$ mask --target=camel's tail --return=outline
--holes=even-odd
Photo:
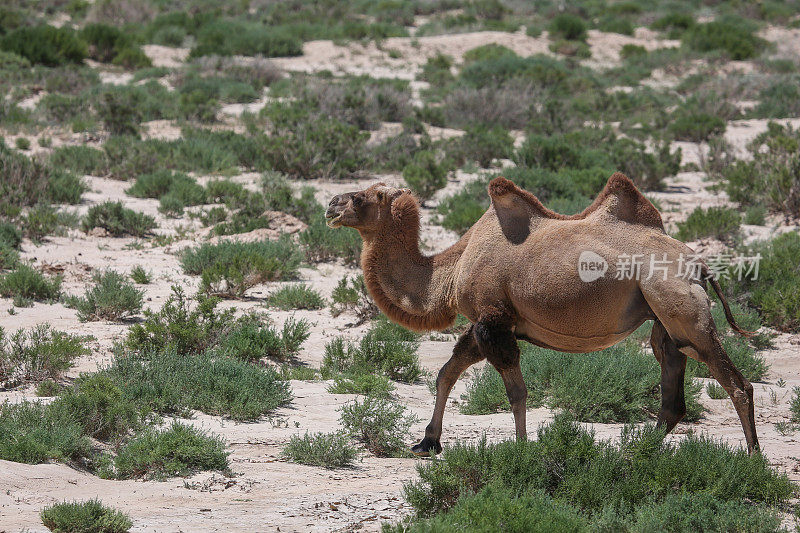
[[[756,335],[758,333],[741,329],[737,324],[731,311],[728,303],[724,295],[718,282],[715,277],[709,275],[707,266],[703,264],[703,277],[708,280],[722,304],[726,318],[732,329],[736,332],[744,336],[749,337]]]

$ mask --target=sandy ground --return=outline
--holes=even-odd
[[[234,477],[208,473],[161,482],[107,481],[63,464],[24,465],[0,460],[4,490],[0,494],[0,531],[45,531],[37,515],[42,508],[57,501],[97,497],[132,516],[135,531],[377,531],[382,521],[395,521],[410,512],[402,497],[402,484],[415,479],[418,459],[377,459],[364,451],[353,469],[328,470],[282,462],[279,452],[293,434],[338,430],[338,408],[352,396],[327,394],[327,382],[291,381],[295,401],[269,419],[256,423],[238,423],[198,413],[187,422],[222,435],[229,447]],[[201,240],[206,232],[187,217],[169,220],[157,211],[158,200],[132,198],[123,193],[128,184],[104,178],[87,177],[91,190],[77,210],[83,213],[92,204],[111,199],[156,217],[160,233],[173,234],[180,228],[189,231],[186,239],[159,247],[130,238],[91,237],[73,230],[68,236],[49,238],[39,247],[26,240],[23,255],[41,267],[63,273],[66,293],[81,294],[94,272],[111,267],[123,273],[139,265],[153,273],[154,283],[145,286],[146,308],[158,310],[170,293],[170,285],[179,284],[194,292],[200,280],[181,273],[176,252]],[[547,35],[531,38],[522,33],[483,32],[430,37],[388,39],[380,46],[355,44],[344,47],[325,40],[306,43],[303,57],[274,60],[283,69],[299,71],[322,70],[412,79],[427,58],[441,52],[460,60],[466,50],[492,42],[503,44],[523,55],[549,52]],[[774,348],[762,353],[772,368],[764,382],[755,384],[757,422],[763,449],[770,462],[800,482],[799,434],[781,436],[773,425],[787,419],[792,386],[800,385],[800,335],[780,334]],[[111,344],[125,335],[128,324],[77,321],[76,312],[59,304],[17,309],[12,317],[10,299],[0,299],[0,326],[9,330],[47,323],[58,329],[93,336],[91,355],[81,359],[68,376],[97,369],[109,361]],[[511,413],[476,416],[462,415],[457,406],[468,381],[468,375],[458,382],[447,407],[442,444],[474,441],[484,435],[493,440],[514,437]],[[669,181],[666,191],[649,195],[658,201],[668,224],[684,219],[694,207],[728,204],[725,194],[710,190],[701,172],[682,172]],[[289,317],[306,318],[312,323],[311,334],[298,359],[312,367],[321,364],[325,344],[339,334],[356,340],[366,327],[348,327],[355,318],[346,314],[333,318],[328,310],[288,312],[267,310],[272,321],[279,326]],[[680,424],[670,439],[679,439],[688,431],[702,431],[736,445],[744,444],[741,426],[729,400],[712,400],[703,393],[702,402],[708,411],[698,424]],[[458,172],[422,211],[422,247],[438,252],[456,241],[456,235],[430,222],[436,202],[479,175]],[[614,63],[623,43],[641,44],[650,49],[677,45],[640,29],[633,37],[589,32],[596,65]],[[397,386],[396,397],[421,419],[413,427],[409,444],[421,437],[434,403],[426,383]],[[301,270],[301,279],[328,298],[340,277],[357,271],[332,262]],[[434,374],[449,356],[455,340],[425,336],[419,351],[424,368]],[[398,174],[361,180],[312,183],[323,204],[334,194],[358,189],[378,180],[400,185]],[[729,125],[727,139],[739,149],[766,128],[765,121],[738,121]],[[222,307],[267,311],[263,299],[281,283],[270,283],[253,288],[244,300],[223,302]],[[157,66],[176,66],[185,59],[187,50],[148,45],[145,50]],[[146,123],[146,136],[172,139],[181,134],[177,126],[166,121]],[[749,239],[798,228],[778,223],[745,228]],[[683,149],[684,164],[698,161],[706,147],[692,143],[675,143]],[[547,409],[528,410],[529,432],[553,416]],[[596,424],[592,426],[600,438],[616,438],[620,424]],[[0,400],[16,401],[34,396],[32,388],[0,393]],[[254,189],[259,175],[245,174],[232,178]],[[82,143],[86,139],[66,136],[57,142]],[[108,82],[122,82],[118,73],[106,73]],[[713,243],[692,243],[700,249],[715,249]],[[771,30],[770,36],[785,38],[786,31]],[[241,108],[228,107],[225,114],[239,115]],[[445,136],[460,133],[451,129],[435,133]],[[400,59],[389,58],[389,50],[399,51]],[[387,124],[381,131],[391,132],[398,126]],[[211,178],[199,176],[201,184]]]

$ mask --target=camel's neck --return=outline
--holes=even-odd
[[[464,246],[461,241],[449,249],[433,256],[425,256],[420,253],[418,241],[418,212],[413,223],[399,224],[380,235],[363,235],[364,243],[361,261],[366,285],[377,305],[388,317],[408,328],[421,331],[443,329],[454,322],[456,313],[453,295],[453,284],[455,268]]]

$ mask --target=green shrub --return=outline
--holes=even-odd
[[[711,399],[719,400],[722,399],[727,399],[728,395],[724,388],[717,383],[711,382],[706,385],[706,392]]]
[[[302,54],[302,41],[283,28],[272,28],[258,24],[227,20],[218,20],[201,27],[196,36],[197,43],[190,53],[190,58],[199,57],[205,55],[261,55],[266,57],[287,56],[296,56]]]
[[[482,45],[464,52],[463,56],[463,60],[465,64],[477,61],[494,60],[506,56],[516,56],[517,54],[509,48],[505,46],[493,43]]]
[[[143,237],[156,227],[156,222],[152,216],[136,212],[123,206],[122,202],[107,201],[101,204],[90,207],[81,224],[83,231],[87,233],[94,228],[104,228],[111,236],[118,237],[128,235]]]
[[[561,415],[552,422],[539,428],[536,440],[488,444],[485,439],[475,445],[460,444],[445,450],[440,460],[418,465],[420,481],[405,485],[406,498],[422,518],[452,508],[462,499],[490,485],[504,488],[515,494],[543,491],[557,502],[569,505],[586,517],[601,521],[619,513],[618,519],[625,520],[629,510],[643,509],[643,518],[650,513],[646,508],[674,496],[713,498],[724,503],[744,503],[745,499],[756,504],[773,505],[786,501],[797,489],[786,476],[773,470],[762,454],[748,455],[745,450],[732,448],[721,442],[692,434],[674,444],[665,441],[663,432],[649,424],[639,429],[629,426],[623,429],[619,445],[607,441],[595,442],[593,432]],[[627,529],[618,524],[613,530]]]
[[[62,412],[58,412],[39,402],[23,402],[14,404],[6,403],[0,404],[0,459],[29,464],[38,464],[48,461],[75,461],[89,456],[91,448],[89,439],[84,435],[80,424],[70,417],[64,417]]]
[[[132,402],[105,372],[90,374],[82,374],[71,388],[67,389],[51,404],[51,408],[65,418],[70,418],[80,425],[83,434],[99,440],[119,442],[132,431],[140,427],[147,412]]]
[[[323,216],[316,216],[310,222],[308,228],[298,235],[300,242],[304,247],[307,260],[313,263],[340,260],[349,265],[355,265],[359,264],[362,245],[362,239],[356,230],[351,228],[329,228]]]
[[[53,397],[57,395],[61,392],[62,388],[57,382],[51,379],[46,379],[37,385],[35,392],[36,396],[41,397]]]
[[[200,471],[214,471],[229,472],[228,454],[225,450],[225,444],[222,438],[207,434],[195,427],[174,421],[171,426],[162,430],[151,428],[146,428],[120,449],[114,460],[117,479],[141,478],[162,480],[169,477],[180,476],[185,477]]]
[[[416,335],[401,327],[393,324],[384,319],[373,323],[370,329],[361,339],[358,344],[346,343],[342,337],[338,337],[326,345],[321,370],[323,378],[333,377],[337,374],[353,375],[358,374],[380,374],[392,379],[408,383],[416,381],[422,374],[417,353],[419,342]]]
[[[33,206],[44,201],[56,203],[79,203],[82,193],[88,189],[80,178],[68,172],[53,168],[37,158],[30,159],[21,153],[8,149],[4,144],[0,143],[0,173],[4,178],[0,184],[0,193],[3,199],[2,203],[17,206]]]
[[[133,525],[129,517],[120,511],[103,505],[99,499],[80,502],[67,502],[57,503],[43,509],[40,513],[40,518],[44,526],[56,533],[127,533]]]
[[[678,223],[678,231],[675,237],[683,241],[692,241],[707,237],[711,237],[720,240],[728,239],[740,231],[741,217],[739,210],[723,207],[711,207],[707,209],[697,207],[690,214],[686,221]]]
[[[152,274],[139,265],[137,265],[131,270],[130,277],[135,283],[140,284],[150,284],[152,280]]]
[[[800,387],[793,387],[793,395],[790,401],[791,422],[795,423],[800,423]]]
[[[207,197],[206,190],[192,178],[183,173],[166,170],[159,170],[152,173],[138,176],[133,186],[126,190],[127,194],[141,198],[162,198],[167,195],[177,198],[185,205],[196,205],[206,203]]]
[[[185,355],[177,353],[173,347],[159,351],[146,352],[116,358],[108,371],[114,381],[123,385],[123,390],[128,398],[159,413],[187,416],[191,410],[198,410],[208,414],[228,417],[235,420],[256,420],[289,403],[292,398],[289,384],[281,378],[277,371],[269,367],[258,366],[231,358],[221,353],[205,352],[198,355]]]
[[[21,298],[39,301],[50,301],[57,300],[61,292],[61,284],[62,280],[61,276],[51,277],[46,277],[40,272],[25,264],[18,264],[14,270],[6,274],[0,275],[0,295],[7,297]]]
[[[695,25],[695,21],[690,14],[677,12],[673,12],[663,16],[655,20],[650,27],[656,30],[667,31],[668,38],[674,39],[679,38],[686,30]]]
[[[268,305],[283,310],[303,309],[314,310],[323,308],[326,304],[324,298],[315,290],[303,284],[295,284],[293,285],[287,285],[270,294],[267,300]]]
[[[624,60],[630,58],[639,58],[648,54],[647,49],[642,46],[631,44],[624,44],[620,51],[620,57]]]
[[[27,27],[20,27],[8,33],[0,39],[0,49],[14,53],[29,60],[32,64],[40,64],[53,67],[69,63],[80,63],[87,55],[87,44],[81,40],[76,32],[67,26],[59,28],[46,25]]]
[[[497,126],[490,128],[479,124],[479,126],[466,127],[466,134],[452,142],[452,148],[448,148],[447,155],[460,165],[467,161],[476,161],[480,167],[485,168],[489,167],[494,159],[507,158],[512,154],[514,141],[508,131],[501,127]]]
[[[377,397],[388,397],[390,393],[394,390],[394,386],[390,380],[384,376],[366,373],[351,373],[341,374],[333,376],[333,383],[327,388],[327,392],[334,394],[356,394],[367,395]]]
[[[645,420],[660,409],[659,385],[660,381],[660,369],[656,361],[633,342],[625,342],[602,351],[581,355],[566,354],[521,343],[522,353],[521,365],[524,378],[529,391],[528,405],[564,409],[581,421],[606,423],[613,422],[636,422]],[[499,374],[488,364],[482,371],[475,375],[463,397],[461,409],[465,414],[484,414],[496,412],[500,408],[509,409],[505,388]],[[686,382],[687,420],[696,420],[702,411],[698,401],[699,388],[688,378]]]
[[[429,83],[433,86],[444,86],[454,79],[451,69],[453,65],[452,57],[441,53],[434,56],[429,57],[426,63],[422,65],[422,68],[418,78]],[[466,53],[464,57],[465,63],[467,59]]]
[[[748,161],[736,161],[722,168],[725,189],[732,201],[738,202],[745,206],[762,206],[794,217],[800,215],[800,132],[771,122],[768,126],[768,131],[758,136],[747,148],[753,158]]]
[[[340,422],[347,433],[365,444],[366,448],[378,457],[401,457],[409,455],[403,440],[408,436],[409,427],[418,420],[413,414],[406,414],[406,408],[400,403],[384,398],[365,396],[361,402],[357,399],[351,401],[340,408]]]
[[[586,42],[561,39],[551,43],[548,48],[552,52],[566,56],[581,58],[587,58],[591,57],[591,50]]]
[[[136,69],[152,67],[152,62],[148,56],[138,47],[134,46],[121,47],[111,62],[115,65],[128,69]]]
[[[98,149],[87,146],[75,145],[65,145],[54,149],[50,156],[49,161],[50,165],[55,168],[63,168],[79,174],[102,174],[106,165],[105,155],[103,151]]]
[[[702,52],[707,52],[715,50],[725,51],[733,60],[743,60],[752,58],[758,55],[765,45],[765,41],[754,35],[752,25],[745,19],[726,18],[706,23],[692,25],[683,33],[681,38],[684,44],[695,50]]]
[[[22,239],[22,233],[16,225],[9,222],[0,222],[0,246],[1,246],[13,249],[19,249]]]
[[[341,278],[332,292],[331,314],[335,317],[348,310],[354,312],[358,318],[360,324],[378,316],[380,312],[377,306],[372,299],[366,288],[363,276],[360,274],[351,278],[347,276]]]
[[[679,112],[673,119],[669,126],[669,130],[674,136],[678,140],[697,142],[701,142],[709,139],[709,137],[721,135],[726,130],[726,122],[720,117],[703,113],[687,113]]]
[[[128,331],[125,346],[137,352],[152,351],[162,349],[175,351],[180,355],[197,354],[217,344],[235,323],[234,311],[231,309],[219,312],[215,309],[220,299],[207,297],[201,294],[197,296],[198,304],[192,309],[183,289],[178,286],[172,286],[172,293],[158,312],[144,310],[145,318],[143,322],[133,325]]]
[[[48,324],[41,324],[27,331],[20,329],[10,336],[0,327],[0,387],[6,389],[30,382],[39,382],[47,379],[54,380],[59,379],[65,371],[72,367],[76,358],[91,353],[84,345],[85,338],[54,330]]]
[[[758,96],[758,104],[753,112],[754,116],[768,118],[779,118],[796,117],[800,112],[800,89],[798,86],[798,76],[792,76],[787,78],[780,78],[772,83],[761,91]],[[793,64],[792,69],[795,68]]]
[[[280,331],[262,324],[257,316],[241,318],[219,341],[219,347],[222,353],[235,358],[251,362],[257,362],[266,357],[282,360],[286,360],[295,357],[299,352],[301,346],[309,336],[310,324],[304,319],[296,321],[292,318],[287,319]]]
[[[24,137],[17,137],[15,140],[15,145],[17,149],[25,151],[29,150],[31,145],[30,140]]]
[[[634,31],[634,27],[630,20],[616,16],[602,17],[597,28],[604,32],[616,33],[624,35],[633,35]]]
[[[585,40],[587,29],[586,23],[581,18],[571,14],[566,13],[562,13],[552,19],[548,28],[552,37],[560,37],[569,40]]]
[[[181,256],[181,264],[185,273],[202,276],[201,289],[209,294],[228,297],[241,298],[248,289],[258,284],[268,281],[286,280],[296,277],[301,258],[296,245],[287,234],[276,241],[246,242],[224,241],[214,244],[207,243],[195,248],[185,250]]]
[[[83,297],[72,298],[69,304],[77,310],[79,321],[90,321],[103,320],[116,321],[134,316],[142,310],[144,291],[138,289],[131,283],[127,281],[126,277],[112,270],[108,270],[102,273],[98,273],[93,276],[94,286],[88,290]]]
[[[800,281],[800,273],[797,262],[800,252],[800,235],[794,232],[788,232],[771,240],[756,244],[747,252],[751,257],[761,253],[757,280],[744,275],[742,280],[730,280],[732,291],[738,294],[748,294],[749,305],[757,309],[765,321],[771,326],[782,331],[800,332],[800,294],[794,289]]]
[[[408,186],[419,196],[422,201],[432,198],[436,191],[444,187],[447,182],[447,175],[448,169],[446,165],[437,161],[436,155],[433,151],[424,150],[416,153],[410,165],[409,163],[402,171],[403,178]]]
[[[340,432],[332,433],[316,433],[312,435],[306,434],[302,437],[293,434],[290,441],[282,450],[282,456],[292,462],[314,466],[319,466],[330,469],[347,467],[351,466],[357,456],[357,452],[345,434]]]
[[[545,89],[557,87],[569,78],[569,72],[565,64],[560,60],[541,54],[523,58],[515,55],[506,54],[493,59],[480,60],[469,63],[463,67],[459,77],[467,84],[477,88],[490,87],[494,88],[503,83],[513,80],[534,85]]]
[[[15,249],[8,246],[4,244],[0,243],[0,270],[6,270],[16,268],[19,263],[19,253]]]
[[[142,111],[131,97],[132,91],[108,90],[99,95],[98,100],[95,104],[97,115],[102,122],[105,129],[112,135],[124,135],[139,136],[139,125],[143,119]]]

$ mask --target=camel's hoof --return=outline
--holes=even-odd
[[[413,446],[411,450],[414,455],[421,457],[430,457],[441,453],[442,449],[440,442],[426,436],[419,444]]]

